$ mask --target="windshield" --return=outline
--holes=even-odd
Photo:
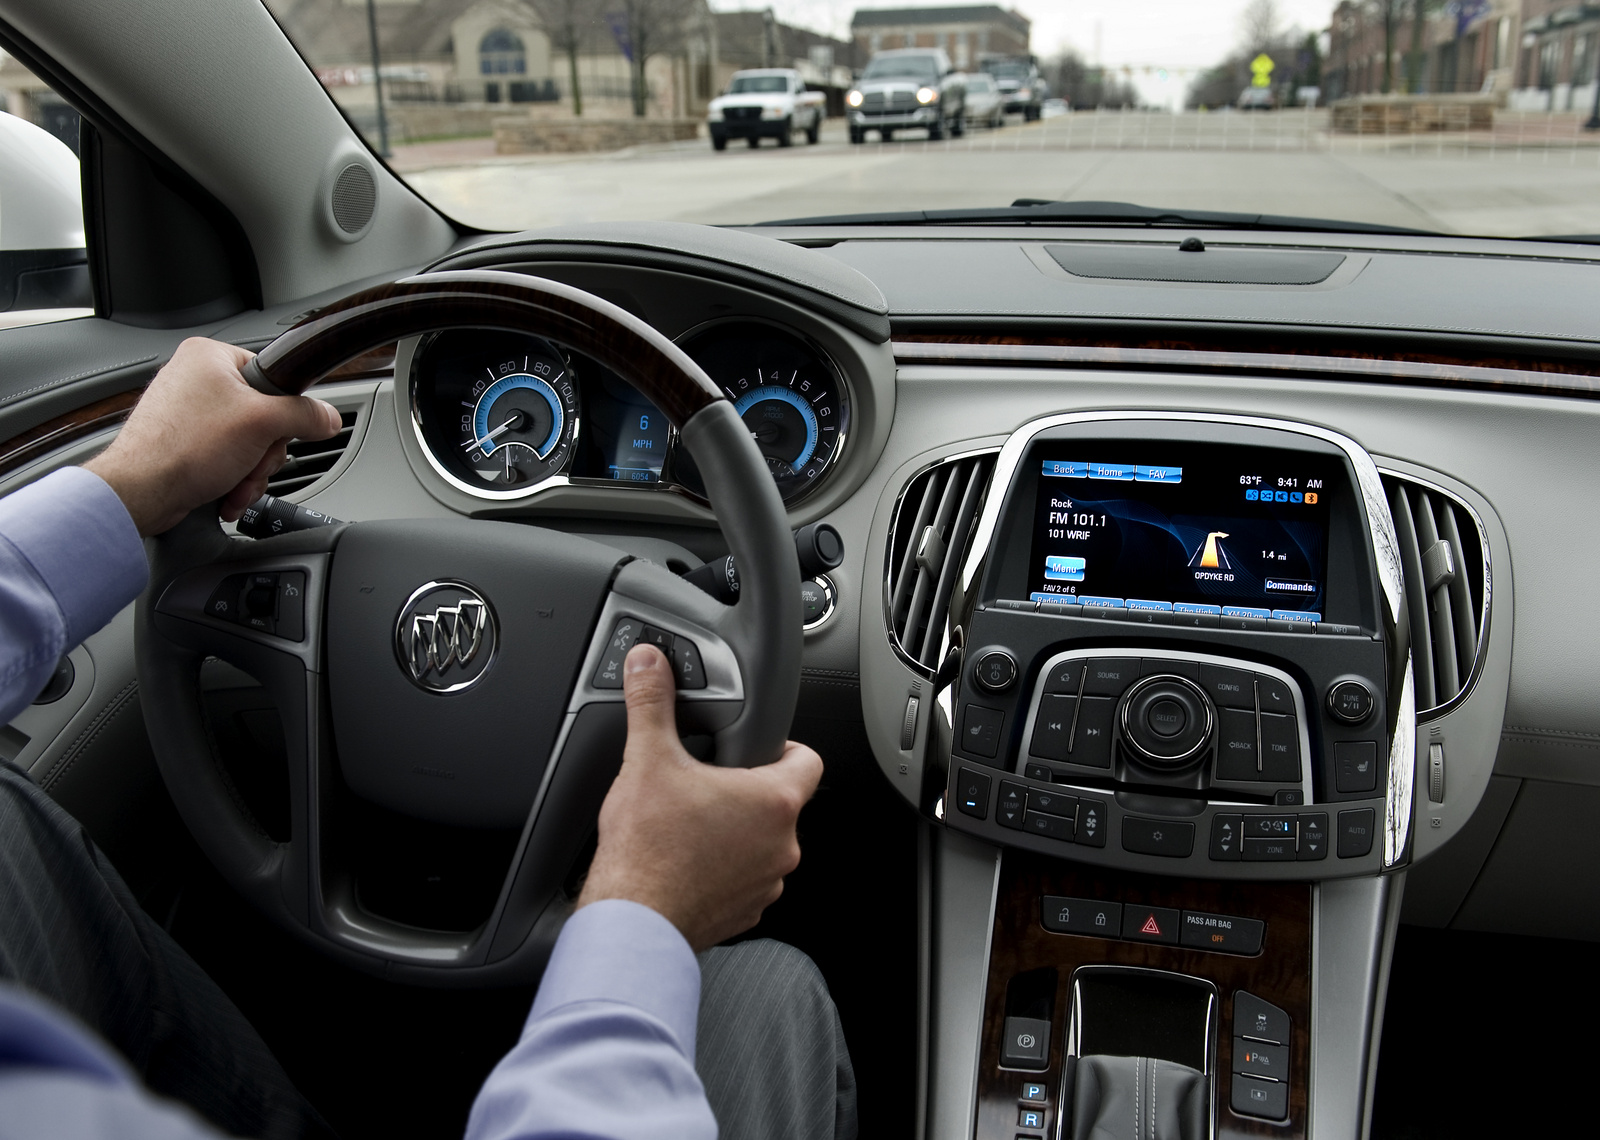
[[[1541,0],[1016,0],[990,5],[900,7],[821,0],[778,0],[753,11],[747,0],[383,0],[264,0],[334,101],[391,168],[447,215],[473,228],[515,230],[559,223],[666,219],[731,225],[807,217],[1006,207],[1017,201],[1117,203],[1183,213],[1214,211],[1311,219],[1308,229],[1377,225],[1483,237],[1600,234],[1600,147],[1596,75],[1600,68],[1600,7]],[[719,92],[785,91],[784,77],[734,73],[772,67],[798,70],[807,93],[777,111],[711,107]],[[939,51],[954,70],[1030,81],[968,113],[962,76],[937,77]],[[913,90],[869,83],[880,78],[910,80]]]
[[[865,80],[900,78],[931,79],[937,78],[938,71],[932,56],[915,56],[885,57],[879,58],[870,62],[861,76]]]
[[[728,89],[728,94],[755,93],[785,93],[788,89],[788,80],[781,76],[740,76],[733,79]]]

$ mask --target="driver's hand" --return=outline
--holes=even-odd
[[[290,439],[322,440],[340,430],[340,414],[327,402],[307,397],[270,397],[250,388],[239,371],[253,356],[244,349],[200,337],[185,340],[150,384],[112,445],[84,466],[105,481],[118,494],[142,536],[160,533],[179,523],[191,509],[220,498],[220,517],[232,522],[265,491],[267,479],[285,463]]]
[[[624,663],[624,690],[629,721],[623,765],[600,811],[598,847],[578,906],[615,897],[639,902],[668,918],[697,952],[751,928],[782,892],[784,877],[799,864],[796,818],[817,787],[823,771],[821,758],[810,748],[790,741],[778,762],[754,769],[724,768],[699,763],[682,747],[675,725],[675,681],[665,656],[653,646],[635,646]]]

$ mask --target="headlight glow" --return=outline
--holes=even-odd
[[[1022,98],[1032,98],[1032,89],[1028,87],[1021,87],[1017,94]]]
[[[708,110],[708,121],[715,122],[721,122],[724,118],[721,108],[713,107]]]
[[[861,107],[864,98],[862,93],[858,90],[852,90],[847,93],[845,101],[850,107]]]
[[[787,113],[787,108],[780,106],[774,106],[770,105],[764,107],[762,111],[762,118],[767,119],[777,119],[784,118]]]
[[[924,87],[919,89],[916,96],[918,102],[925,105],[935,102],[939,98],[939,93],[931,87]]]

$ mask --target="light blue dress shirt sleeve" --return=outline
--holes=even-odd
[[[696,959],[684,937],[662,915],[637,903],[611,899],[581,908],[569,921],[558,940],[520,1040],[488,1077],[471,1111],[465,1140],[716,1140],[717,1126],[693,1063],[701,977]]]
[[[68,466],[0,499],[0,724],[6,724],[40,692],[62,654],[102,627],[145,588],[149,569],[140,536],[121,500],[103,480],[83,468]]]

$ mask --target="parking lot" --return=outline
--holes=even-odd
[[[1324,112],[1253,113],[1080,112],[1025,125],[1013,116],[1001,130],[969,129],[965,138],[930,143],[918,131],[902,132],[890,143],[849,144],[843,121],[827,122],[819,144],[779,149],[769,140],[753,151],[737,143],[718,154],[703,140],[596,155],[495,157],[488,141],[397,153],[396,166],[433,201],[463,221],[490,229],[518,229],[564,222],[663,219],[729,224],[838,213],[1008,204],[1015,198],[1115,200],[1178,208],[1239,210],[1374,222],[1470,234],[1600,234],[1600,139],[1581,129],[1578,115],[1501,115],[1492,131],[1450,135],[1384,137],[1331,135]]]

